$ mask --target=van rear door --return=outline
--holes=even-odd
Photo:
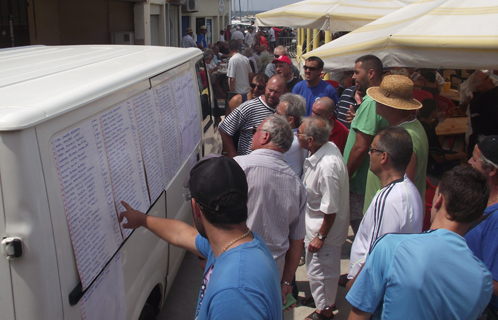
[[[0,258],[0,309],[2,313],[2,319],[9,320],[13,320],[14,316],[12,291],[12,287],[10,266],[10,262],[4,254]],[[7,236],[5,226],[5,222],[3,201],[3,197],[1,185],[0,186],[0,232],[2,240]]]

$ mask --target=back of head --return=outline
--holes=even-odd
[[[287,120],[283,118],[276,115],[270,115],[266,120],[261,128],[261,130],[269,133],[271,141],[276,147],[286,152],[290,149],[293,141],[293,133],[291,128]]]
[[[423,70],[421,73],[421,74],[427,81],[432,83],[436,82],[436,74],[431,70]]]
[[[282,55],[282,54],[284,55],[288,55],[287,48],[285,46],[281,45],[280,45],[276,47],[275,46],[274,53],[278,53],[277,52]]]
[[[229,50],[232,51],[238,51],[239,49],[239,44],[237,40],[235,40],[233,39],[229,41]]]
[[[329,97],[321,97],[315,101],[315,104],[317,104],[323,108],[323,115],[321,115],[322,117],[327,118],[328,118],[329,115],[334,112],[335,106],[335,102]]]
[[[318,69],[323,69],[324,65],[324,63],[322,59],[316,56],[312,56],[306,59],[307,62],[317,62],[317,65]]]
[[[487,183],[486,178],[483,174],[469,166],[458,166],[443,175],[438,187],[440,193],[444,196],[446,205],[446,210],[449,216],[449,219],[456,222],[469,224],[479,219],[482,215],[487,205],[490,191]]]
[[[315,116],[313,117],[305,117],[302,122],[305,126],[305,130],[304,134],[310,137],[313,137],[316,144],[321,145],[327,143],[331,132],[331,128],[327,121],[319,117]]]
[[[296,127],[300,127],[299,126],[306,112],[306,101],[303,96],[297,94],[289,93],[284,93],[280,98],[280,102],[287,102],[288,105],[285,116],[294,118],[294,123]]]
[[[196,201],[207,220],[215,227],[223,229],[231,229],[232,225],[244,222],[247,218],[247,209],[248,187],[246,177],[244,172],[235,160],[219,155],[210,154],[197,162],[191,170],[189,179],[187,185],[189,188],[192,196]]]
[[[361,62],[362,64],[362,68],[368,71],[368,70],[373,69],[375,73],[375,77],[378,79],[381,79],[383,74],[383,65],[380,59],[377,57],[373,55],[366,55],[360,57],[356,59],[355,63],[357,63]]]
[[[422,101],[422,108],[418,110],[420,118],[428,119],[430,115],[431,115],[433,111],[437,110],[437,102],[433,99],[426,99]]]
[[[481,167],[483,171],[486,171],[494,168],[498,171],[498,135],[490,135],[485,137],[482,141],[479,141],[477,145],[481,153]],[[498,175],[487,175],[490,184],[497,185],[498,183]]]
[[[245,56],[249,58],[253,56],[253,52],[251,48],[250,49],[249,47],[245,49],[243,53],[244,55]]]
[[[411,137],[407,131],[402,127],[392,126],[381,128],[377,134],[378,138],[377,147],[379,150],[386,151],[391,161],[391,166],[396,172],[404,174],[413,154],[413,145]]]

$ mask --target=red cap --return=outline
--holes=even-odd
[[[292,63],[289,57],[285,55],[280,55],[278,58],[273,60],[272,63],[279,62],[285,62],[291,65],[292,65]]]

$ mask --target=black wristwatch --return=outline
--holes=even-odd
[[[324,240],[328,237],[323,235],[322,235],[319,233],[318,232],[317,236],[319,240]]]

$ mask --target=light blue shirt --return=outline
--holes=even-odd
[[[465,239],[459,235],[446,229],[439,229],[420,234],[390,234],[378,239],[372,248],[364,266],[346,298],[353,306],[365,312],[373,313],[373,319],[475,319],[480,316],[490,300],[493,288],[493,283],[491,274],[482,262],[476,258],[467,246]]]

